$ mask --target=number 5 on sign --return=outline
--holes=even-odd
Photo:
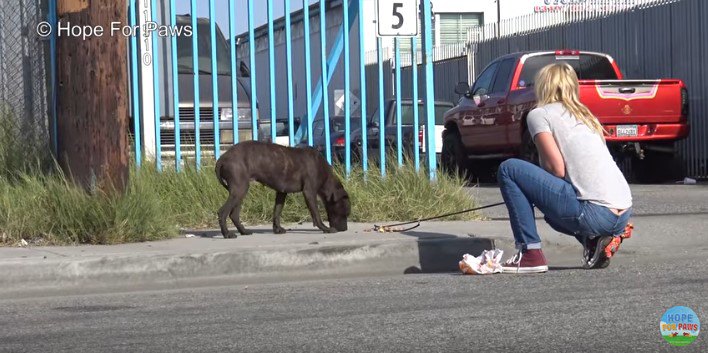
[[[418,7],[418,0],[377,0],[377,23],[379,36],[412,37],[417,35]]]

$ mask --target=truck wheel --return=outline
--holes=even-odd
[[[523,134],[521,143],[522,143],[519,157],[523,160],[527,161],[536,165],[539,165],[539,156],[537,148],[527,128]]]
[[[467,159],[464,152],[464,147],[460,137],[459,132],[446,130],[443,134],[443,141],[440,159],[440,164],[443,171],[451,175],[455,175],[466,178],[468,173],[468,168]]]
[[[632,161],[632,173],[636,182],[644,184],[661,183],[676,181],[683,177],[683,171],[681,163],[677,157],[672,153],[652,151],[645,151],[645,158],[641,160],[635,157]]]

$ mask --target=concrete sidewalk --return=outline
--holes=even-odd
[[[268,227],[255,227],[255,235],[223,240],[217,231],[193,231],[194,236],[161,241],[110,246],[87,246],[0,248],[0,297],[17,296],[24,292],[52,291],[105,286],[169,286],[191,281],[210,279],[214,282],[256,282],[401,274],[412,273],[456,272],[463,254],[479,255],[485,249],[499,248],[505,251],[505,259],[515,250],[508,221],[473,221],[469,222],[428,222],[413,230],[403,233],[373,233],[371,224],[350,224],[350,231],[327,235],[308,225],[293,225],[285,235],[274,235]],[[643,217],[635,220],[635,236],[622,247],[622,256],[612,261],[635,261],[641,258],[659,259],[702,254],[708,249],[704,238],[708,215]],[[537,224],[544,243],[544,252],[551,266],[579,267],[582,249],[574,238],[555,232],[540,220]]]
[[[109,284],[167,282],[192,278],[226,276],[244,279],[285,276],[289,278],[321,276],[341,276],[362,273],[372,275],[456,271],[458,262],[464,253],[479,254],[485,249],[494,249],[494,240],[467,235],[470,223],[428,223],[407,233],[376,233],[370,231],[372,224],[350,224],[350,231],[333,234],[325,234],[313,227],[293,225],[286,235],[274,235],[268,227],[254,227],[255,234],[234,239],[223,239],[218,231],[188,231],[180,238],[162,241],[108,246],[83,246],[0,248],[0,293],[43,288],[71,287]]]

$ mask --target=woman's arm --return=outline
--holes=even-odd
[[[539,153],[539,158],[542,168],[559,178],[565,178],[565,165],[563,157],[551,133],[547,132],[541,132],[536,135],[534,139]]]

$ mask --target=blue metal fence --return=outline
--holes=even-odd
[[[411,48],[417,48],[415,38],[394,38],[395,109],[388,111],[383,83],[383,46],[381,38],[368,38],[363,28],[375,18],[363,0],[324,1],[311,5],[308,0],[302,0],[302,10],[291,12],[291,0],[265,0],[267,16],[264,26],[256,27],[254,0],[246,0],[246,11],[240,12],[235,0],[228,0],[228,31],[222,31],[216,19],[223,2],[187,0],[151,0],[149,7],[150,21],[173,26],[191,24],[191,36],[186,43],[175,36],[164,38],[153,32],[149,34],[149,61],[144,55],[147,51],[144,37],[134,37],[129,41],[134,149],[137,166],[152,158],[158,169],[173,164],[178,171],[188,162],[200,168],[203,154],[218,158],[225,148],[246,138],[319,148],[330,163],[342,162],[348,175],[357,163],[367,172],[370,158],[378,156],[380,174],[386,174],[388,152],[394,152],[398,166],[409,160],[403,155],[409,155],[417,170],[421,168],[418,138],[421,125],[425,125],[427,151],[426,166],[431,180],[436,174],[434,98],[431,16],[418,17],[423,32],[422,94],[419,98],[418,71],[412,69],[412,90],[401,86],[401,40],[411,40]],[[366,40],[376,40],[378,75],[374,77],[367,73],[364,53]],[[146,22],[141,12],[142,1],[130,0],[129,21],[132,27]],[[405,135],[402,100],[412,100],[413,135]],[[191,12],[186,20],[176,14],[176,3],[187,1]],[[378,81],[378,92],[368,92],[379,99],[367,104],[367,81]],[[142,110],[145,90],[153,90],[152,112]],[[152,82],[145,82],[140,69],[151,65]],[[430,0],[420,0],[421,13],[430,13]],[[208,5],[208,18],[198,18],[199,6]],[[274,9],[282,4],[284,11],[284,18],[274,19]],[[236,27],[244,21],[248,27],[246,33],[237,33]],[[332,102],[337,90],[343,90],[342,102]],[[228,71],[228,84],[221,85],[223,70]],[[144,134],[154,128],[154,144]],[[244,124],[249,126],[251,136],[241,135]],[[421,98],[425,108],[420,112],[416,103]],[[332,108],[336,104],[343,112],[341,117]],[[310,27],[310,21],[318,21],[318,26]],[[319,36],[318,41],[312,42],[312,36]],[[356,107],[352,96],[359,98]],[[283,56],[277,53],[284,46]],[[201,30],[206,22],[209,29]]]

